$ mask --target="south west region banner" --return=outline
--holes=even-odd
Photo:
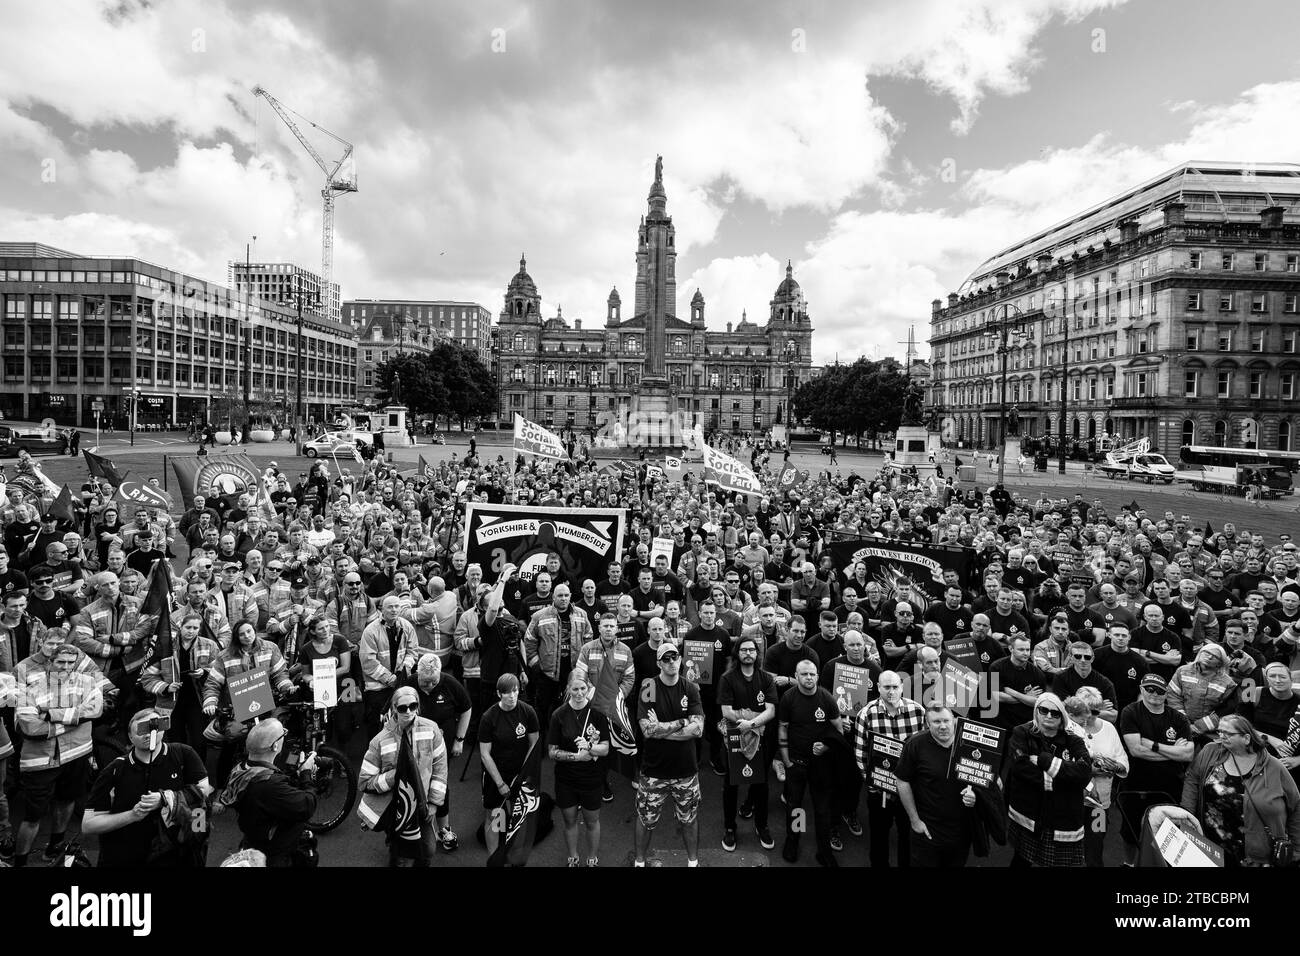
[[[609,562],[621,559],[627,512],[613,508],[559,508],[468,502],[466,508],[467,559],[484,567],[484,579],[491,582],[506,564],[514,564],[525,581],[530,581],[535,573],[545,568],[547,555],[552,552],[559,553],[563,575],[570,581],[580,582],[586,577],[604,581]]]
[[[838,567],[850,578],[857,563],[865,564],[867,579],[879,584],[887,598],[896,598],[901,591],[910,588],[912,600],[922,606],[914,608],[917,620],[921,619],[926,605],[943,600],[943,573],[947,570],[955,570],[963,587],[968,586],[974,569],[973,551],[968,548],[876,539],[835,540],[831,545],[831,552]]]

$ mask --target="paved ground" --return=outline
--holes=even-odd
[[[1241,529],[1262,529],[1270,538],[1282,530],[1300,537],[1300,510],[1294,497],[1257,505],[1169,486],[1148,486],[1094,479],[1073,462],[1067,475],[1007,473],[1007,487],[1033,498],[1045,493],[1060,497],[1080,492],[1090,501],[1097,497],[1110,510],[1135,499],[1152,514],[1187,513],[1198,527],[1208,519],[1217,527],[1229,519]],[[741,821],[739,850],[731,855],[719,849],[722,830],[720,781],[706,768],[701,778],[704,792],[700,829],[702,858],[707,865],[748,866],[767,864],[785,866],[778,855],[784,828],[783,809],[773,794],[771,825],[778,849],[767,854],[758,847],[751,825]],[[481,818],[477,759],[465,782],[458,782],[465,760],[453,762],[451,791],[453,823],[461,837],[461,850],[441,858],[438,865],[479,866],[485,861],[485,852],[474,843],[473,832]],[[166,435],[141,435],[133,449],[122,436],[101,439],[99,450],[138,477],[162,477],[164,454],[192,454],[194,445]],[[384,865],[385,851],[380,837],[363,831],[351,820],[334,833],[323,837],[320,846],[323,865]],[[633,804],[631,786],[619,777],[615,802],[604,806],[603,863],[622,866],[631,856]],[[448,444],[391,450],[396,461],[414,463],[421,454],[432,461],[466,453],[468,438],[453,434]],[[256,459],[275,460],[282,469],[294,474],[311,464],[308,459],[294,457],[292,446],[284,442],[242,448]],[[79,485],[87,473],[82,458],[40,458],[45,471],[54,481]],[[533,865],[563,866],[565,850],[556,812],[557,830],[536,849]],[[655,838],[666,865],[682,865],[681,844],[672,825],[665,821]],[[883,456],[843,450],[839,456],[841,470],[872,474]],[[211,855],[215,861],[236,844],[233,821],[217,821]],[[866,866],[868,840],[845,835],[846,849],[839,857],[843,865]],[[817,471],[828,461],[812,446],[797,448],[791,459],[801,468]],[[1009,858],[1007,849],[997,848],[984,865],[1003,866]],[[801,865],[814,865],[811,834],[804,839]],[[479,440],[481,451],[504,442],[504,437],[488,433]],[[978,479],[985,486],[996,478],[985,463],[980,463]],[[1119,864],[1118,839],[1113,837],[1107,864]],[[354,757],[359,758],[360,741],[356,741]]]

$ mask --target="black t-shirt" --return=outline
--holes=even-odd
[[[766,704],[776,704],[777,694],[774,680],[770,674],[756,667],[752,676],[746,679],[737,666],[724,673],[718,683],[718,705],[726,705],[738,710],[749,710],[761,715]]]
[[[1130,648],[1163,654],[1175,649],[1179,650],[1185,661],[1189,649],[1179,633],[1165,626],[1158,632],[1152,632],[1145,625],[1131,632]],[[1152,660],[1148,662],[1151,672],[1159,675],[1167,681],[1171,678],[1179,664],[1169,665]]]
[[[715,687],[720,676],[726,668],[732,645],[730,635],[723,627],[715,623],[712,629],[706,630],[701,626],[697,625],[685,633],[685,640],[708,642],[712,643],[713,649],[712,673],[714,684],[708,685],[710,690]],[[709,693],[703,685],[700,692]]]
[[[945,639],[953,639],[956,635],[969,629],[972,616],[971,608],[963,604],[956,609],[950,608],[945,604],[931,604],[927,609],[924,616],[924,621],[939,623],[943,631]]]
[[[1140,694],[1140,681],[1150,670],[1148,663],[1130,650],[1121,654],[1107,646],[1096,650],[1093,670],[1107,677],[1114,687],[1116,697],[1111,699],[1120,710],[1137,700]]]
[[[1243,712],[1252,722],[1256,730],[1274,737],[1286,739],[1290,720],[1300,705],[1300,695],[1293,693],[1288,699],[1280,699],[1274,696],[1269,687],[1263,687],[1260,692],[1259,700],[1249,707],[1242,707]]]
[[[652,712],[659,723],[664,724],[694,716],[704,717],[699,687],[692,682],[680,677],[676,683],[670,686],[664,684],[660,676],[645,680],[639,691],[637,713],[638,723]],[[643,753],[641,769],[645,776],[662,779],[683,779],[695,775],[698,768],[695,739],[671,740],[659,738],[646,738],[643,743]]]
[[[910,784],[918,815],[929,830],[933,843],[942,847],[959,845],[969,838],[969,815],[959,793],[965,787],[948,774],[954,757],[954,750],[939,745],[928,730],[912,735],[904,744],[903,750],[895,769],[897,779]]]
[[[1024,615],[1014,610],[1006,615],[1001,615],[995,607],[985,612],[989,619],[992,633],[1004,635],[1004,641],[1015,635],[1028,635],[1030,630],[1029,624]]]
[[[23,590],[29,588],[28,579],[24,573],[11,567],[7,571],[0,575],[0,596],[15,590]]]
[[[509,785],[522,768],[528,753],[529,745],[528,734],[539,733],[539,723],[536,711],[529,704],[519,701],[509,712],[502,710],[499,703],[492,705],[481,717],[478,734],[478,742],[491,744],[491,756],[503,781]]]
[[[989,670],[989,690],[1010,689],[1023,694],[1029,686],[1035,686],[1042,690],[1047,689],[1049,681],[1040,669],[1031,661],[1022,668],[1014,666],[1012,658],[1008,656],[993,663]],[[1004,728],[1013,728],[1032,719],[1032,706],[1018,702],[995,701],[996,713],[992,704],[986,718]]]
[[[316,650],[312,642],[308,640],[298,651],[298,661],[303,664],[305,673],[311,676],[313,669],[314,660],[332,659],[336,660],[336,701],[340,699],[342,680],[349,674],[341,668],[341,655],[350,651],[350,646],[346,639],[336,634],[333,639],[330,647],[323,653]]]
[[[617,584],[610,583],[608,579],[597,584],[596,593],[597,602],[603,604],[603,610],[613,613],[617,612],[618,601],[627,590],[625,584],[622,580]]]
[[[782,696],[777,706],[778,721],[788,725],[788,750],[793,761],[806,763],[814,759],[812,748],[815,742],[825,742],[833,735],[839,735],[832,722],[840,716],[834,695],[823,687],[817,686],[812,694],[806,694],[796,686]]]
[[[149,764],[137,761],[133,751],[114,760],[96,778],[87,802],[88,809],[111,813],[118,813],[131,810],[144,794],[152,791],[179,790],[198,783],[207,776],[204,764],[195,751],[185,744],[169,743]],[[114,831],[101,833],[98,838],[100,850],[99,866],[142,866],[147,863],[151,847],[159,825],[159,810]]]
[[[1197,596],[1216,612],[1241,606],[1240,600],[1230,591],[1226,588],[1217,591],[1209,587],[1202,588]]]
[[[575,712],[567,701],[553,711],[550,721],[546,741],[548,748],[553,747],[569,753],[576,753],[578,749],[576,742],[580,735],[593,744],[610,741],[609,723],[606,717],[589,706]],[[604,769],[599,762],[555,761],[555,780],[579,790],[589,790],[599,786],[604,779]]]
[[[1167,705],[1160,714],[1151,712],[1141,700],[1127,706],[1121,711],[1118,726],[1121,737],[1135,733],[1140,737],[1164,745],[1192,739],[1190,724],[1185,716]],[[1181,779],[1186,765],[1172,761],[1154,762],[1137,758],[1130,758],[1130,769],[1126,784],[1127,790],[1162,790],[1176,799],[1181,795]]]
[[[1103,616],[1088,606],[1076,611],[1067,604],[1053,608],[1048,615],[1049,620],[1059,612],[1065,614],[1069,622],[1069,629],[1082,640],[1092,644],[1095,640],[1095,635],[1092,628],[1105,628],[1107,623]]]
[[[1073,695],[1082,687],[1086,686],[1094,688],[1101,694],[1103,700],[1108,700],[1117,705],[1115,685],[1105,675],[1098,673],[1095,666],[1086,677],[1080,675],[1074,667],[1069,667],[1055,676],[1052,682],[1052,692],[1063,700]]]
[[[456,724],[461,714],[472,709],[472,704],[465,688],[457,679],[443,672],[437,685],[427,692],[421,688],[417,688],[420,700],[420,715],[438,724],[445,737],[454,740]]]
[[[1168,604],[1161,604],[1157,602],[1152,602],[1162,609],[1165,616],[1164,625],[1166,629],[1172,629],[1181,636],[1185,629],[1191,629],[1193,625],[1192,614],[1175,599]]]
[[[47,600],[41,599],[33,593],[28,594],[28,613],[41,621],[47,627],[60,627],[66,625],[79,611],[76,601],[65,593],[55,592],[53,596]]]
[[[820,660],[817,654],[805,643],[797,650],[792,650],[783,640],[768,647],[764,655],[763,668],[774,675],[788,677],[793,677],[797,666],[800,662],[806,660],[811,661],[820,671]]]

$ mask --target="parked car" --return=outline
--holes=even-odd
[[[10,426],[0,425],[0,457],[16,457],[19,451],[24,449],[33,455],[65,453],[68,446],[66,437],[57,429],[43,429],[37,428],[17,429]]]
[[[326,433],[314,439],[304,442],[303,452],[309,459],[322,456],[331,457],[341,455],[350,458],[359,441],[368,445],[373,444],[373,433],[348,431],[344,432],[335,431]]]

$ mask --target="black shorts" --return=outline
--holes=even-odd
[[[603,787],[599,782],[591,787],[581,788],[555,779],[555,805],[562,810],[577,807],[589,812],[599,810],[602,802]]]
[[[72,802],[83,799],[87,794],[91,758],[87,755],[60,767],[22,772],[19,777],[20,789],[24,798],[24,809],[23,818],[25,822],[39,823],[48,811],[51,800],[59,802]]]

